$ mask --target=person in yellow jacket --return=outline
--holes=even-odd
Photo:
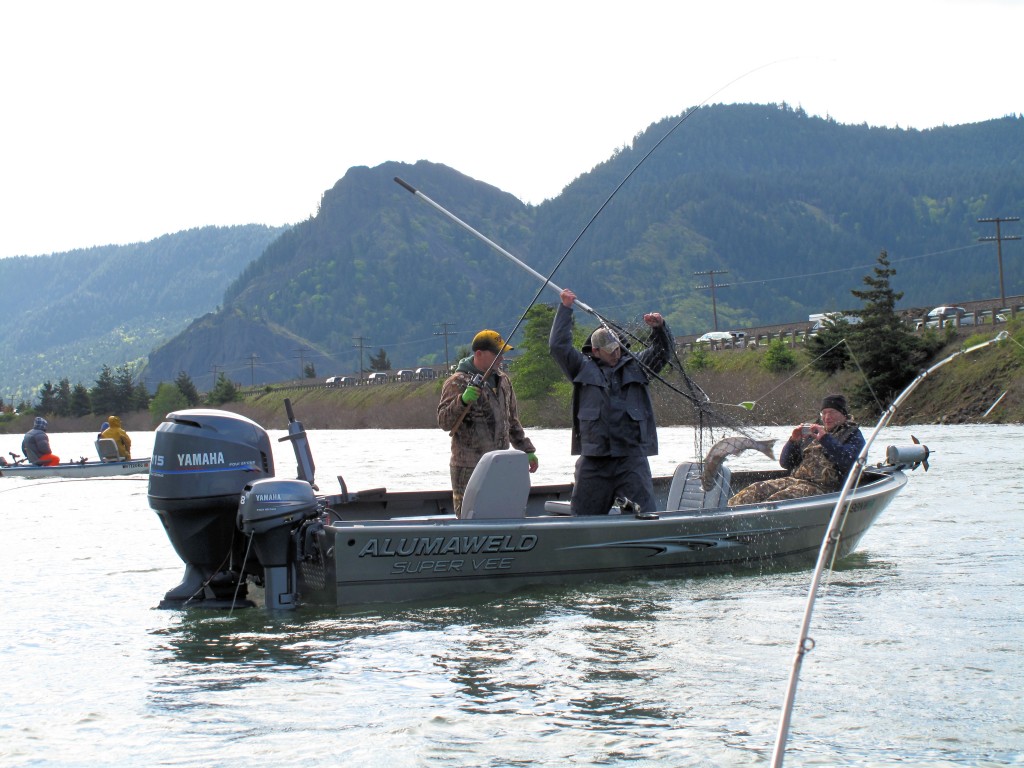
[[[120,417],[111,415],[108,419],[109,427],[100,433],[100,438],[108,438],[114,440],[118,448],[118,452],[122,459],[127,461],[131,459],[131,440],[128,434],[122,427]]]

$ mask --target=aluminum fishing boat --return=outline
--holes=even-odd
[[[149,474],[151,459],[147,458],[113,462],[92,461],[61,463],[50,466],[38,466],[27,464],[0,466],[0,477],[53,478],[99,478],[143,474]]]
[[[723,464],[711,491],[702,490],[700,462],[680,464],[673,475],[654,479],[660,512],[641,514],[625,499],[606,516],[574,517],[568,509],[572,484],[530,486],[526,454],[513,450],[488,453],[475,470],[465,495],[462,519],[453,516],[451,491],[389,492],[383,488],[351,492],[339,476],[340,493],[320,494],[313,481],[314,466],[306,434],[288,404],[289,434],[297,461],[298,479],[277,478],[269,436],[259,424],[239,415],[207,408],[172,412],[157,430],[147,497],[186,568],[183,581],[166,594],[160,607],[250,605],[248,585],[260,587],[265,608],[292,609],[303,603],[342,606],[427,600],[502,592],[538,585],[564,585],[625,578],[803,568],[813,566],[839,494],[729,508],[728,495],[747,484],[782,472],[732,472]],[[866,471],[850,497],[838,553],[841,558],[854,550],[864,533],[907,483],[906,468],[915,468],[927,458],[928,448],[919,445],[888,450],[886,463]]]
[[[72,462],[62,462],[55,465],[43,466],[33,465],[23,460],[18,461],[14,454],[10,455],[16,460],[12,463],[0,458],[0,477],[49,478],[100,478],[144,474],[150,473],[151,457],[125,460],[120,457],[114,440],[105,437],[95,442],[99,460],[90,460],[85,458]]]

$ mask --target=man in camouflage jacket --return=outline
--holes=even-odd
[[[526,436],[519,419],[516,397],[509,378],[500,368],[503,354],[512,349],[495,330],[483,330],[475,336],[472,345],[473,355],[460,361],[455,371],[444,383],[437,413],[439,427],[452,433],[450,466],[455,514],[461,517],[463,495],[473,471],[482,456],[489,451],[507,449],[511,446],[528,454],[530,473],[537,471],[538,461],[533,443]]]
[[[735,494],[728,502],[729,506],[744,504],[780,501],[839,491],[856,459],[866,442],[857,423],[849,418],[845,396],[836,394],[825,397],[820,410],[820,423],[797,426],[783,448],[780,457],[780,465],[792,471],[789,476],[754,483]]]

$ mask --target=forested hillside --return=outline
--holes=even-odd
[[[0,259],[0,288],[3,294],[5,331],[0,337],[0,395],[8,404],[35,397],[42,382],[56,383],[63,378],[92,387],[104,364],[112,368],[136,361],[140,368],[153,347],[180,332],[194,318],[218,307],[226,286],[284,229],[248,224],[234,227],[205,227],[163,236],[150,242],[121,246],[105,246],[51,255]]]
[[[811,313],[849,308],[855,303],[851,296],[884,248],[897,271],[892,287],[905,293],[902,306],[924,306],[1000,295],[994,245],[977,239],[994,233],[978,217],[1019,215],[1024,207],[1024,121],[1018,117],[924,131],[842,125],[783,106],[740,105],[699,108],[672,133],[617,192],[551,278],[603,312],[624,322],[652,309],[664,312],[677,334],[710,330],[714,316],[707,272],[715,272],[717,324],[723,328],[799,320]],[[222,309],[152,355],[147,376],[157,382],[186,369],[201,387],[215,365],[239,382],[272,382],[297,376],[301,360],[315,365],[319,376],[353,372],[380,348],[396,368],[444,361],[446,340],[450,357],[483,326],[509,333],[542,284],[393,182],[397,175],[545,275],[553,269],[616,187],[679,120],[677,116],[651,126],[613,157],[570,183],[559,197],[535,207],[447,167],[427,162],[352,168],[323,198],[318,215],[286,232],[229,287]],[[1005,294],[1024,294],[1024,262],[1004,245]],[[545,289],[539,300],[552,303],[556,294]]]

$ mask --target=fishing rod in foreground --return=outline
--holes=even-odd
[[[815,646],[814,640],[809,637],[809,633],[814,604],[825,568],[831,569],[838,551],[839,542],[851,502],[848,498],[864,471],[869,450],[880,431],[890,423],[896,412],[922,381],[943,366],[961,356],[966,355],[1006,340],[1010,336],[1004,330],[991,339],[954,353],[923,371],[901,391],[882,415],[874,429],[867,439],[847,477],[833,510],[821,546],[809,589],[803,617],[778,727],[771,763],[772,768],[782,768],[784,759],[799,676],[804,658]],[[913,447],[917,453],[910,458],[922,462],[927,469],[928,448],[918,444]]]

